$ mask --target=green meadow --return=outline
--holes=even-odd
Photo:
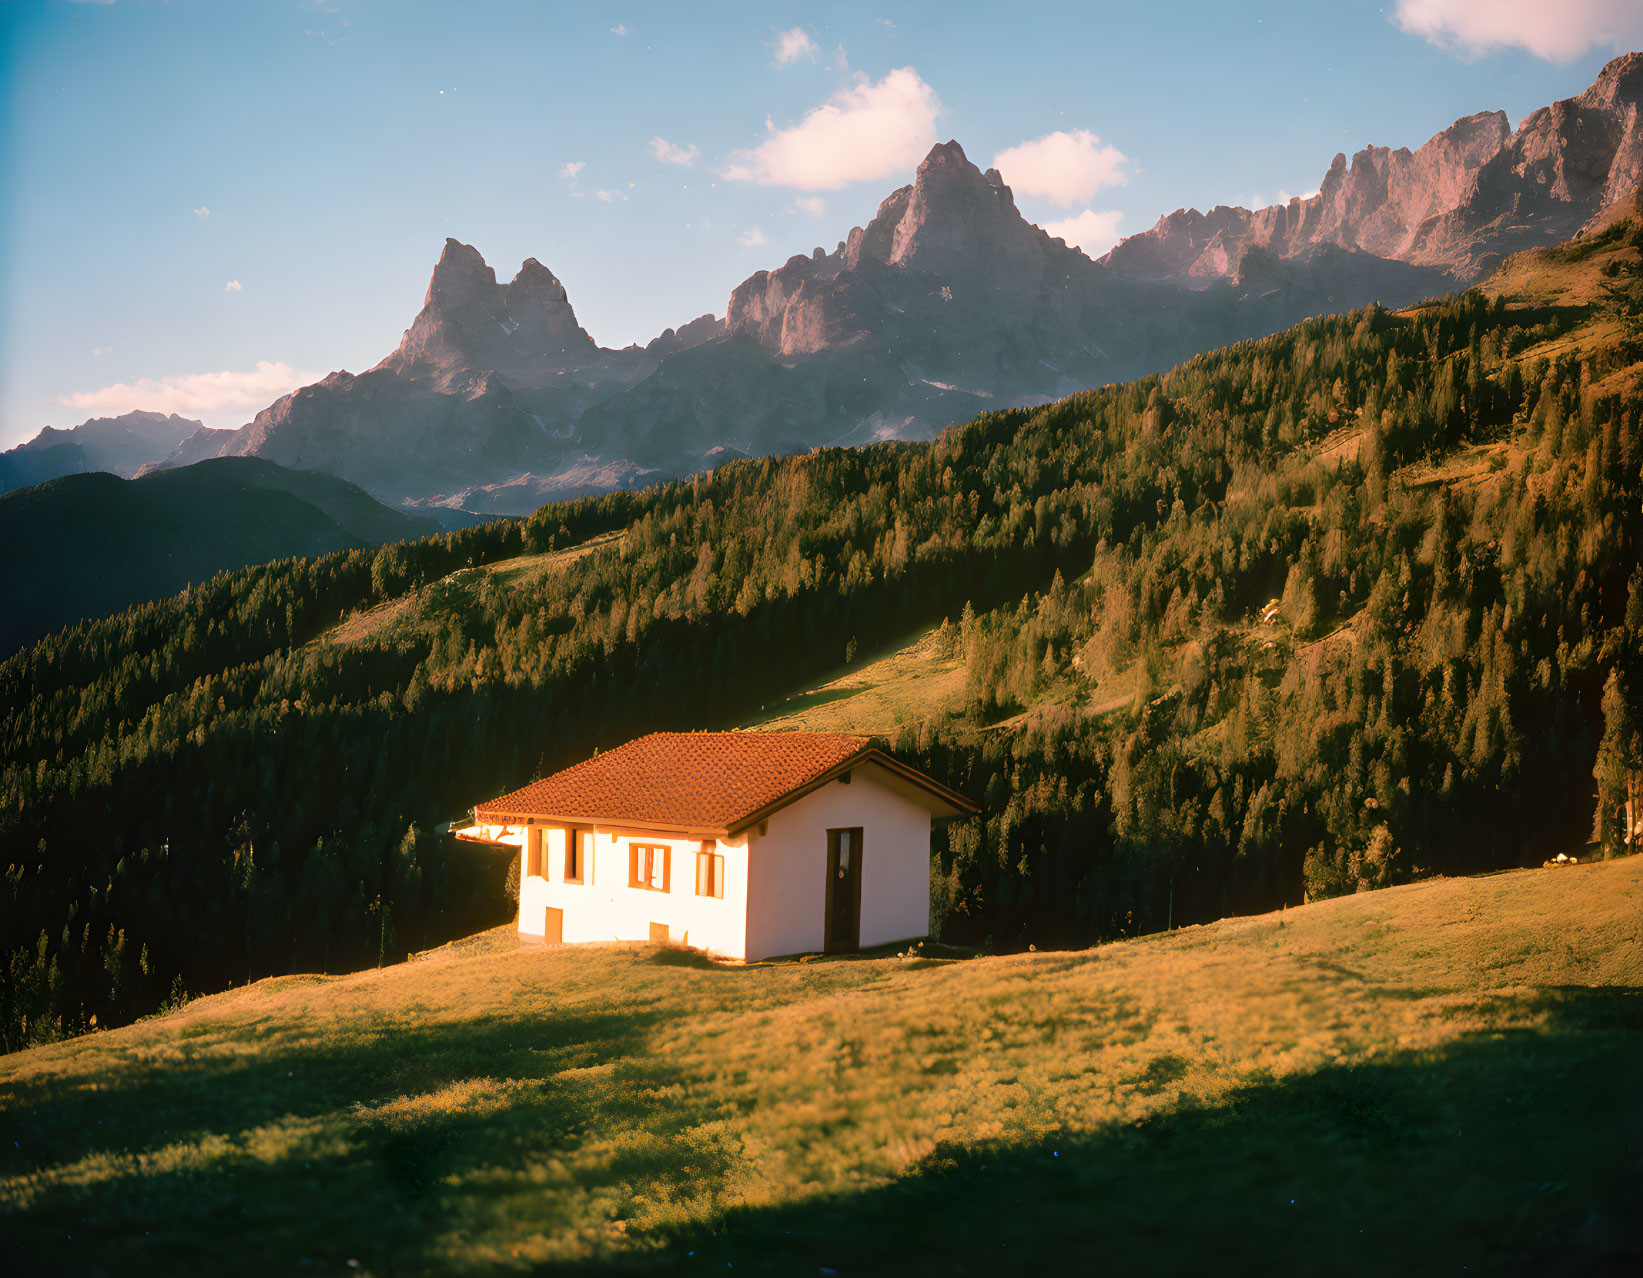
[[[0,1215],[10,1273],[502,1273],[648,1270],[812,1274],[1078,1272],[1637,1273],[1643,1249],[1643,857],[1573,867],[1424,882],[1077,951],[989,957],[942,949],[732,966],[650,946],[530,947],[502,928],[377,971],[267,979],[129,1026],[0,1058]]]

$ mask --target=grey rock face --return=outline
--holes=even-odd
[[[504,284],[473,247],[447,240],[420,311],[395,352],[364,374],[338,372],[271,405],[221,449],[342,475],[387,500],[448,512],[521,513],[548,499],[692,472],[736,456],[785,453],[819,445],[924,438],[988,409],[1043,403],[1081,388],[1162,370],[1203,350],[1280,329],[1306,316],[1378,302],[1394,307],[1471,282],[1508,251],[1567,238],[1617,199],[1633,196],[1643,175],[1643,54],[1613,60],[1586,93],[1531,114],[1515,132],[1500,111],[1466,116],[1413,151],[1373,146],[1334,159],[1314,196],[1263,209],[1177,210],[1096,262],[1023,219],[1000,173],[975,167],[954,140],[933,147],[913,177],[829,253],[817,248],[735,286],[723,320],[703,315],[639,348],[601,349],[580,325],[561,281],[533,258]]]
[[[1319,246],[1330,245],[1444,272],[1460,284],[1471,283],[1511,251],[1565,240],[1611,204],[1635,193],[1643,176],[1643,132],[1637,116],[1643,96],[1643,53],[1611,60],[1585,94],[1535,111],[1513,132],[1503,112],[1486,112],[1462,118],[1414,151],[1368,146],[1351,157],[1336,155],[1315,196],[1257,210],[1219,207],[1206,214],[1181,209],[1115,247],[1103,260],[1117,271],[1138,278],[1200,284],[1236,274],[1243,253],[1255,245],[1282,258],[1301,259]]]

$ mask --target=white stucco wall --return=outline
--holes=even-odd
[[[929,857],[931,815],[927,808],[893,788],[884,770],[868,765],[855,769],[850,784],[833,781],[770,816],[765,834],[750,831],[746,957],[753,959],[823,949],[829,829],[862,827],[860,945],[866,947],[927,935],[929,928]]]
[[[613,837],[607,833],[595,833],[591,858],[581,883],[564,882],[565,830],[545,826],[543,877],[527,876],[525,853],[521,852],[519,932],[542,936],[547,906],[563,910],[562,939],[565,943],[618,940],[647,941],[652,922],[667,925],[670,941],[731,958],[745,958],[748,841],[718,841],[713,850],[723,857],[723,898],[696,896],[696,858],[702,842],[653,836]],[[669,891],[665,892],[629,886],[631,843],[670,847]]]
[[[652,923],[666,924],[670,940],[728,958],[749,960],[822,950],[824,943],[829,829],[862,828],[860,946],[868,947],[927,935],[929,923],[929,853],[931,814],[908,785],[871,763],[855,769],[850,783],[831,782],[771,815],[763,835],[755,828],[734,840],[719,840],[713,849],[723,857],[723,897],[696,896],[696,856],[701,840],[595,833],[591,858],[581,883],[564,882],[565,829],[534,826],[544,848],[542,876],[528,875],[528,827],[480,827],[483,837],[520,848],[520,933],[542,936],[548,906],[563,910],[562,939],[565,943],[618,940],[647,941]],[[629,886],[630,845],[637,842],[671,848],[669,892]]]

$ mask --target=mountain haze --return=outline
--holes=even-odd
[[[200,422],[178,416],[136,410],[113,418],[93,418],[67,430],[46,426],[34,438],[0,454],[0,492],[39,483],[65,475],[104,470],[130,479],[145,466],[164,459],[195,433],[204,429]]]
[[[226,569],[293,557],[307,557],[423,536],[437,530],[432,521],[385,508],[358,488],[327,474],[294,472],[259,457],[210,460],[129,480],[103,472],[69,475],[0,497],[0,542],[9,552],[0,561],[0,593],[9,603],[0,618],[0,656],[78,620],[105,616],[137,603],[164,597]]]

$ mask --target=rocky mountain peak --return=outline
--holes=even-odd
[[[1069,338],[1096,270],[1090,259],[1023,219],[999,171],[982,172],[953,140],[933,146],[918,167],[913,182],[888,195],[866,227],[855,227],[836,252],[795,256],[777,270],[757,273],[733,291],[726,317],[726,332],[789,356],[812,354],[874,340],[916,344],[926,370],[937,365],[972,368],[1001,331],[1020,333],[1026,326],[1047,334],[1052,346]]]
[[[1258,210],[1179,211],[1117,246],[1104,261],[1132,277],[1167,278],[1199,288],[1222,277],[1237,278],[1241,255],[1258,246],[1279,260],[1308,257],[1321,248],[1342,249],[1447,272],[1458,284],[1474,280],[1508,252],[1566,238],[1606,207],[1636,191],[1643,180],[1643,53],[1613,59],[1583,94],[1533,112],[1514,133],[1504,111],[1486,111],[1460,118],[1415,150],[1369,145],[1352,155],[1335,154],[1314,196]]]
[[[511,283],[511,291],[524,295],[550,296],[555,297],[566,306],[569,306],[568,295],[561,281],[545,266],[532,256],[526,259]]]
[[[424,301],[424,308],[463,306],[489,295],[498,286],[495,274],[475,248],[448,237],[434,269]]]
[[[1633,52],[1615,58],[1605,65],[1594,82],[1577,100],[1583,106],[1590,108],[1624,109],[1627,104],[1636,104],[1643,99],[1643,53]]]
[[[535,258],[527,259],[510,284],[499,284],[493,270],[474,247],[448,238],[432,275],[423,308],[405,334],[398,350],[379,366],[409,373],[425,372],[444,383],[454,383],[465,370],[496,370],[512,380],[529,380],[568,369],[596,355],[598,347],[578,323],[563,283]]]
[[[1023,237],[1031,238],[1033,228],[1022,219],[1015,206],[1012,193],[995,170],[993,181],[968,160],[957,140],[934,146],[919,166],[906,204],[900,211],[890,242],[887,260],[891,264],[905,264],[940,273],[967,262],[973,267],[976,257],[999,248],[1011,256],[1018,256]]]

